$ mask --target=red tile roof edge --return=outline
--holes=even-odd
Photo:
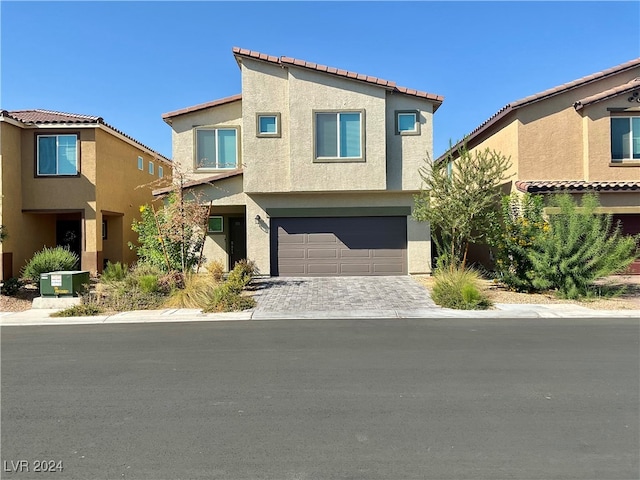
[[[626,93],[630,92],[636,89],[640,89],[640,77],[638,77],[625,84],[619,86],[582,99],[574,103],[574,107],[576,110],[580,110],[585,107],[614,97]],[[638,99],[640,96],[636,95]]]
[[[542,193],[565,192],[608,191],[618,192],[623,191],[640,191],[640,182],[626,181],[589,181],[577,180],[575,181],[516,181],[515,185],[518,190],[525,193]]]
[[[243,174],[242,168],[239,168],[226,172],[195,180],[190,181],[183,184],[182,189],[184,190],[216,181],[221,180]],[[170,187],[166,187],[152,191],[152,196],[158,196],[166,194],[171,192],[175,188],[172,186],[168,186]]]
[[[443,161],[450,153],[454,153],[465,143],[467,143],[475,138],[481,133],[516,109],[565,92],[569,90],[615,74],[631,69],[640,65],[640,57],[610,68],[578,79],[524,98],[508,104],[503,107],[476,128],[466,135],[464,139],[458,142],[437,159],[436,163]]]
[[[340,69],[286,56],[277,57],[264,54],[254,51],[233,46],[232,51],[235,56],[240,56],[269,62],[280,66],[291,65],[358,81],[383,87],[394,92],[426,99],[437,104],[434,109],[434,113],[444,100],[443,96],[404,87],[396,86],[395,82],[342,69]]]
[[[89,125],[93,124],[98,125],[102,125],[107,128],[124,137],[136,144],[153,153],[157,158],[165,162],[172,167],[172,161],[163,155],[132,137],[124,132],[105,122],[102,117],[93,116],[63,112],[40,109],[30,109],[28,110],[22,110],[10,111],[4,110],[0,111],[0,116],[5,116],[26,125],[69,125],[80,124]],[[57,115],[61,117],[67,117],[67,119],[55,120],[25,120],[16,114],[24,112],[35,112],[53,116]],[[77,121],[69,121],[68,118],[77,118]]]
[[[208,102],[199,104],[173,111],[162,114],[162,119],[169,124],[168,120],[177,116],[202,110],[208,108],[219,106],[226,104],[231,103],[242,100],[242,94],[237,94],[232,96],[226,97]]]

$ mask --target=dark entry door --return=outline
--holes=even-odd
[[[244,217],[229,217],[230,229],[230,270],[233,269],[236,262],[246,258],[246,221]]]
[[[67,248],[72,252],[77,253],[79,260],[81,257],[82,233],[81,224],[81,220],[57,220],[56,225],[56,244]]]

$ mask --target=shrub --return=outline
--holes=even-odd
[[[152,309],[160,307],[165,297],[164,295],[158,292],[145,292],[136,284],[130,285],[125,282],[113,282],[109,283],[99,284],[94,292],[89,295],[88,303],[93,303],[109,311],[127,311]]]
[[[0,292],[4,295],[11,296],[16,295],[19,291],[23,283],[17,277],[12,277],[3,282]]]
[[[257,304],[252,297],[242,296],[236,289],[236,285],[228,282],[228,281],[217,286],[214,291],[211,300],[204,309],[205,312],[227,312],[244,310],[252,308]]]
[[[185,288],[185,275],[181,272],[176,271],[172,271],[162,275],[158,279],[158,291],[159,291],[165,294],[169,294],[176,290]]]
[[[215,281],[219,282],[222,280],[224,271],[224,265],[219,261],[215,260],[210,262],[205,265],[205,269],[212,275]]]
[[[537,240],[541,238],[549,229],[549,224],[543,220],[543,198],[539,196],[513,194],[502,198],[502,232],[494,246],[496,255],[495,270],[497,279],[514,291],[531,292],[537,289],[532,285],[531,277],[533,267],[529,255],[531,249]]]
[[[121,281],[125,279],[129,272],[127,264],[121,264],[120,262],[114,263],[108,262],[100,278],[103,282]]]
[[[434,276],[435,280],[432,292],[432,298],[436,304],[448,308],[468,310],[475,309],[485,309],[492,305],[484,293],[482,293],[479,282],[480,278],[479,274],[474,270],[459,268],[437,270]]]
[[[56,271],[66,271],[75,269],[79,263],[78,255],[65,248],[59,247],[49,248],[45,247],[41,251],[36,253],[23,269],[21,273],[22,277],[27,280],[34,283],[39,284],[41,274]]]
[[[104,313],[104,309],[98,305],[94,303],[82,303],[57,312],[52,313],[50,316],[53,317],[69,317],[88,316],[92,316]]]
[[[158,284],[158,277],[155,275],[144,275],[139,277],[138,278],[138,284],[140,288],[143,293],[151,293],[158,292],[159,289]]]
[[[210,302],[213,296],[217,283],[207,275],[189,274],[184,277],[184,288],[174,290],[170,297],[164,302],[164,306],[172,308],[205,308]]]
[[[550,230],[536,242],[528,254],[533,268],[531,279],[533,286],[539,289],[555,289],[560,297],[573,299],[587,295],[592,284],[599,278],[623,271],[637,256],[637,243],[640,237],[623,236],[619,225],[612,227],[612,216],[595,213],[599,205],[597,194],[587,194],[583,196],[580,209],[574,199],[568,193],[554,197],[551,205],[559,211],[549,216]]]
[[[232,291],[238,294],[250,283],[257,270],[254,262],[246,259],[237,262],[233,269],[229,274],[226,283]]]

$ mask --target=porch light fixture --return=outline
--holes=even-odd
[[[259,225],[260,224],[262,220],[259,214],[257,215],[256,215],[254,219],[255,223]]]

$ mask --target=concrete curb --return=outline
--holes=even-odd
[[[640,310],[595,310],[572,304],[496,304],[494,310],[455,310],[437,307],[409,310],[352,310],[280,312],[276,311],[265,311],[259,309],[225,313],[203,313],[198,309],[179,309],[147,310],[124,312],[111,315],[101,315],[89,317],[67,317],[59,318],[48,316],[59,309],[34,309],[21,312],[0,312],[0,327],[16,326],[43,325],[108,324],[221,321],[276,320],[351,319],[408,319],[431,318],[583,318],[637,318],[640,322]]]

